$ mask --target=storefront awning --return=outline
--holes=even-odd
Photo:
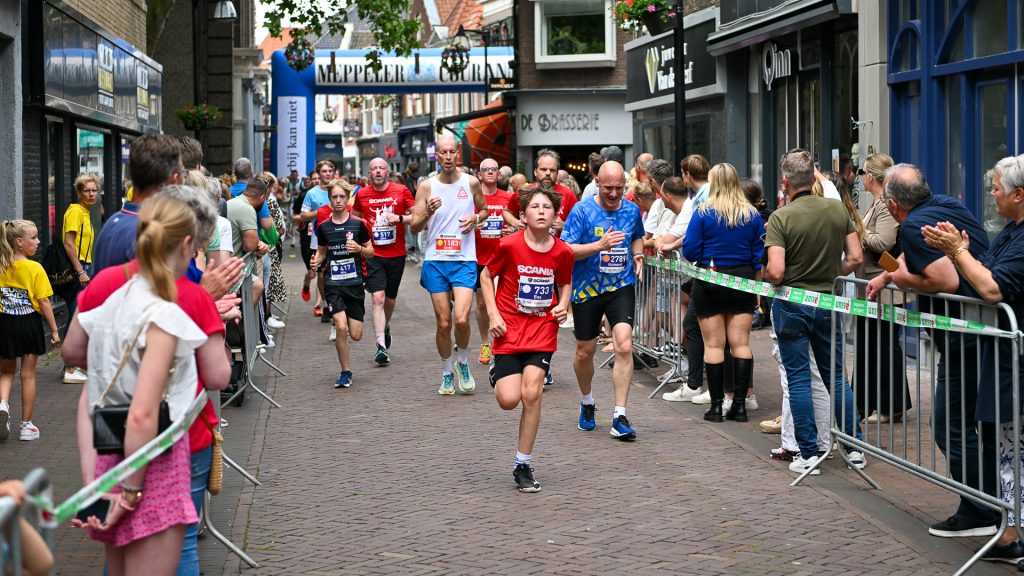
[[[717,30],[709,35],[707,41],[708,52],[715,57],[749,46],[755,45],[791,32],[837,18],[843,14],[852,13],[851,0],[799,0],[779,3],[775,8],[742,16],[719,26]]]
[[[435,122],[439,132],[445,127],[459,138],[462,151],[462,162],[471,166],[477,166],[484,158],[492,158],[502,166],[511,163],[511,127],[507,112],[509,108],[501,99],[477,111],[439,119]]]

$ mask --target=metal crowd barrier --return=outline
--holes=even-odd
[[[636,307],[632,340],[636,365],[646,368],[653,367],[648,359],[652,357],[668,366],[668,370],[658,378],[659,384],[649,397],[654,397],[667,383],[685,381],[688,365],[683,351],[684,335],[681,308],[683,285],[690,277],[682,271],[681,265],[684,261],[677,251],[666,257],[645,257],[645,261],[636,290]]]
[[[852,317],[845,311],[832,311],[832,367],[841,366],[853,382],[853,405],[858,414],[859,430],[843,430],[846,412],[835,391],[835,378],[826,384],[830,387],[832,410],[831,437],[845,463],[851,465],[845,448],[859,451],[1000,514],[999,531],[955,573],[963,574],[993,547],[1006,530],[1009,513],[1013,512],[1018,539],[1024,539],[1019,523],[1021,511],[1020,397],[1019,378],[1021,339],[1013,310],[1003,302],[995,305],[964,296],[900,291],[891,285],[879,293],[877,318]],[[993,390],[995,422],[1000,422],[1000,362],[1012,373],[1012,411],[1004,425],[975,422],[974,408],[980,387]],[[910,310],[906,302],[915,299],[937,317],[923,321],[933,332],[931,344],[910,352],[908,333],[923,320],[921,313]],[[867,281],[840,277],[833,286],[837,295],[846,286],[847,297],[865,299]],[[958,466],[951,466],[936,442],[946,446],[945,454],[956,451],[964,455]],[[849,466],[876,490],[880,486],[863,470]],[[1003,461],[1012,462],[1012,474],[1003,476],[1000,469],[1001,449]],[[1007,503],[1001,498],[1011,478],[1014,494]],[[949,322],[950,318],[974,322],[967,330]],[[836,338],[846,340],[842,357],[836,357]],[[986,367],[996,378],[983,379],[979,376]],[[794,487],[811,473],[811,468],[793,482]],[[824,459],[819,457],[813,467],[819,467]],[[867,420],[873,408],[877,417]],[[939,395],[940,383],[947,393]],[[1011,440],[1003,443],[1004,431]],[[962,433],[954,431],[959,422]]]
[[[50,500],[52,491],[46,471],[42,468],[36,468],[29,472],[23,480],[26,496],[25,504],[20,508],[11,497],[0,498],[0,545],[5,545],[6,549],[0,559],[0,574],[10,573],[14,576],[22,576],[22,565],[20,520],[24,511],[31,511],[34,522],[30,522],[38,527],[41,536],[52,553],[54,549],[54,537],[53,530],[43,525],[42,518],[43,511],[32,503],[40,497],[48,501]]]
[[[280,408],[280,404],[253,382],[252,371],[257,360],[262,362],[282,376],[288,376],[285,372],[265,357],[266,346],[259,341],[259,324],[261,320],[255,309],[252,276],[250,272],[254,259],[251,254],[246,256],[246,264],[239,289],[241,301],[241,342],[230,343],[232,356],[240,356],[242,360],[242,373],[239,379],[241,383],[236,391],[225,401],[221,402],[221,407],[226,406],[244,394],[246,389],[251,389],[264,398],[275,407]]]

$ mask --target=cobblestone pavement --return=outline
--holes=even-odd
[[[471,359],[478,390],[474,395],[437,396],[440,368],[433,340],[434,322],[428,296],[418,285],[418,270],[408,264],[395,318],[392,365],[380,369],[372,363],[372,327],[368,322],[366,339],[353,345],[353,388],[334,390],[338,367],[327,329],[297,296],[301,265],[296,258],[284,259],[292,300],[286,327],[272,356],[290,376],[257,378],[284,407],[277,410],[251,394],[242,408],[227,408],[226,452],[261,479],[255,489],[226,467],[224,491],[211,504],[213,523],[263,566],[252,570],[208,535],[200,543],[204,574],[493,574],[518,573],[571,574],[923,574],[952,573],[980,543],[928,537],[926,523],[945,517],[955,504],[954,496],[870,459],[868,470],[883,488],[873,492],[835,459],[802,487],[790,488],[791,472],[765,457],[779,437],[757,433],[757,421],[777,415],[781,395],[766,331],[754,332],[755,388],[761,407],[747,424],[705,424],[700,406],[647,399],[658,373],[637,372],[628,411],[640,437],[630,444],[609,437],[612,401],[609,370],[599,371],[595,383],[599,428],[591,433],[576,429],[579,396],[571,366],[572,337],[565,329],[553,361],[556,384],[547,389],[534,462],[542,493],[518,494],[511,477],[519,411],[503,412],[494,402],[484,368]],[[40,441],[0,443],[0,478],[20,477],[36,465],[48,468],[58,501],[80,487],[73,424],[74,405],[80,388],[58,384],[60,364],[56,358],[41,369],[37,423],[43,431]],[[103,552],[79,531],[64,526],[57,531],[58,574],[99,574]],[[971,574],[1010,574],[1014,569],[984,564]],[[14,396],[12,417],[19,417],[19,397]]]

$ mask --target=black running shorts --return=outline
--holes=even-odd
[[[511,375],[522,374],[524,368],[529,365],[536,366],[544,370],[545,377],[550,371],[550,364],[553,352],[525,352],[517,354],[504,354],[494,355],[489,370],[489,378],[492,388],[501,379]]]
[[[366,260],[367,277],[366,282],[366,291],[370,293],[384,291],[386,298],[395,299],[398,294],[405,267],[406,256],[399,256],[390,258],[374,257]]]
[[[579,341],[584,341],[596,339],[600,332],[602,317],[607,316],[609,323],[613,328],[618,324],[624,323],[632,326],[634,322],[635,306],[635,295],[634,284],[611,291],[602,293],[581,303],[573,303],[574,329],[574,336]]]
[[[325,285],[325,298],[332,316],[340,312],[344,312],[348,319],[363,322],[365,313],[365,306],[364,301],[365,295],[361,286],[339,286]]]

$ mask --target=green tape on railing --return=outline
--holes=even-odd
[[[978,322],[953,318],[887,305],[880,306],[874,302],[783,286],[776,286],[769,283],[746,279],[699,267],[684,261],[645,257],[645,265],[659,269],[680,272],[699,280],[748,293],[779,299],[789,302],[866,318],[878,318],[912,328],[935,328],[943,330],[1011,338],[1020,335]]]
[[[164,453],[184,436],[207,402],[207,395],[204,389],[196,397],[183,417],[179,421],[172,423],[170,427],[117,465],[55,507],[45,499],[37,497],[33,498],[34,502],[44,513],[48,527],[54,527],[69,520],[80,510],[88,506],[110,491],[126,478]]]

